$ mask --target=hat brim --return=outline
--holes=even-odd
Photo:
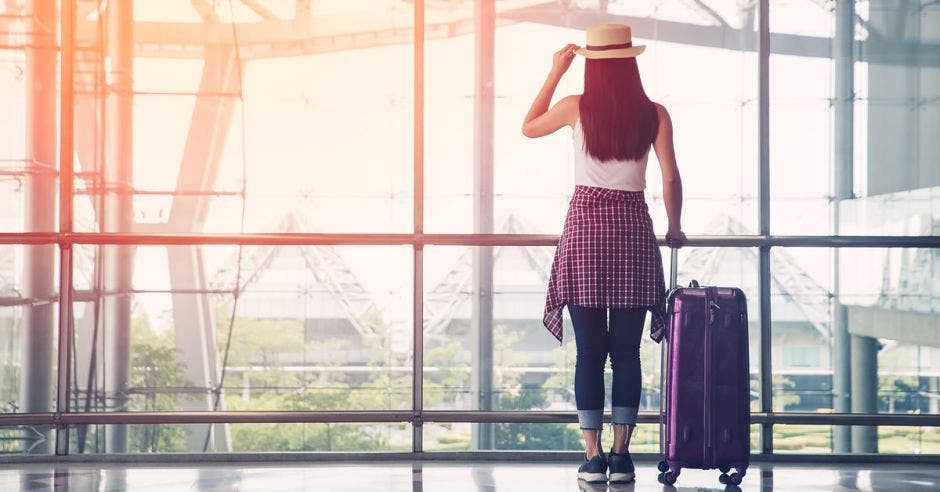
[[[627,58],[634,57],[642,53],[646,47],[644,44],[627,48],[614,49],[608,50],[589,50],[585,48],[579,48],[575,50],[575,53],[591,59],[618,58]]]

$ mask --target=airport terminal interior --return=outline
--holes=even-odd
[[[939,490],[940,475],[940,2],[927,0],[0,0],[0,490],[291,490],[407,491],[579,490]],[[637,467],[634,484],[590,484],[576,478],[584,450],[574,399],[575,339],[567,313],[562,344],[542,326],[547,284],[575,181],[570,127],[536,139],[523,136],[521,125],[560,48],[585,42],[585,29],[597,23],[626,23],[645,52],[636,59],[646,94],[669,110],[683,189],[682,226],[690,241],[675,256],[678,283],[738,287],[746,294],[750,399],[750,467],[739,485],[722,485],[715,470],[683,470],[675,486],[659,483],[662,346],[645,335],[640,349],[642,384],[638,425],[629,446]],[[667,274],[672,266],[660,165],[650,152],[645,195]],[[584,91],[584,59],[575,57],[552,100]]]

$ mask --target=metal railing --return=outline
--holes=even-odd
[[[513,423],[558,424],[578,423],[577,412],[529,411],[428,410],[418,413],[408,410],[387,410],[353,411],[337,410],[333,411],[178,411],[156,412],[88,412],[0,414],[0,426],[25,425],[65,426],[70,425],[97,425],[212,424],[273,423],[409,423],[415,425],[427,423]],[[940,426],[940,414],[877,414],[786,412],[751,412],[751,424],[766,425],[779,425]],[[659,424],[659,412],[638,412],[637,424]],[[605,413],[604,421],[610,423],[610,413]]]
[[[305,423],[407,423],[415,427],[413,453],[423,453],[421,427],[426,423],[577,423],[576,412],[445,410],[423,410],[420,399],[423,386],[423,369],[422,314],[416,306],[413,392],[417,395],[411,410],[341,411],[251,411],[134,412],[70,412],[61,405],[57,412],[0,414],[0,426],[29,425],[49,425],[61,430],[57,435],[67,436],[69,425],[163,424]],[[71,259],[72,245],[238,245],[411,245],[419,254],[425,245],[446,246],[555,246],[560,237],[556,235],[524,234],[278,234],[205,234],[59,233],[0,233],[0,244],[59,244],[64,259]],[[721,247],[748,247],[768,250],[773,247],[903,248],[940,248],[940,236],[755,236],[689,236],[687,246]],[[940,415],[775,412],[763,410],[751,413],[751,423],[772,431],[773,425],[845,425],[940,426]],[[641,412],[637,421],[642,424],[658,424],[658,412]],[[59,387],[61,401],[68,401],[71,396],[68,383]],[[423,263],[417,260],[414,265],[415,279],[423,279]],[[68,351],[60,350],[60,362],[68,364]],[[68,454],[68,448],[58,444],[57,454]],[[416,286],[416,299],[421,299],[423,286]],[[763,447],[762,454],[773,454],[772,446]],[[72,319],[61,318],[59,323],[70,324]],[[72,332],[67,325],[64,335],[70,337]],[[658,238],[658,244],[665,246],[665,238]],[[763,374],[761,380],[770,381],[769,374]],[[57,437],[57,444],[68,437]],[[765,339],[770,340],[768,325]],[[761,372],[770,366],[761,364]],[[59,344],[60,349],[69,345]]]
[[[272,245],[276,246],[297,245],[302,246],[325,245],[411,245],[419,248],[427,245],[444,246],[556,246],[560,236],[552,234],[466,234],[454,233],[440,234],[408,233],[231,233],[227,234],[179,233],[136,233],[106,232],[38,233],[34,232],[14,233],[0,233],[0,244],[58,244],[62,246],[79,245],[123,245],[154,246],[177,245]],[[688,236],[687,247],[753,247],[760,248],[783,247],[890,248],[940,248],[940,236],[816,236],[794,235],[729,235],[725,236]],[[659,246],[666,246],[664,237],[657,237]]]

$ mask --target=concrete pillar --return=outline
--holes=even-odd
[[[832,334],[833,400],[833,410],[838,413],[848,413],[852,411],[851,404],[852,389],[851,352],[851,339],[847,329],[847,320],[846,309],[835,296],[833,313]],[[849,426],[833,426],[833,453],[851,453],[851,431]],[[834,252],[836,268],[838,276],[838,251]]]
[[[109,189],[105,191],[103,216],[105,232],[132,232],[134,226],[131,188],[132,184],[133,90],[133,2],[109,2],[106,13],[107,31],[106,62],[105,67],[108,86],[105,105],[106,115],[106,142],[104,172],[104,181]],[[122,293],[103,297],[103,303],[107,371],[105,383],[109,410],[126,411],[128,389],[130,384],[130,352],[131,298],[129,292],[132,287],[134,246],[113,245],[100,247],[104,272],[103,287],[105,291]],[[106,452],[119,453],[127,452],[127,425],[114,425],[109,428]]]
[[[841,200],[851,198],[853,194],[853,167],[854,163],[853,144],[854,114],[854,55],[853,50],[855,17],[854,0],[837,0],[835,14],[835,33],[833,43],[834,84],[833,91],[833,156],[832,179],[834,200],[831,205],[832,233],[838,236],[840,229],[840,212]],[[850,341],[847,327],[845,307],[840,304],[840,273],[839,248],[834,248],[833,253],[833,311],[832,326],[833,410],[842,413],[851,411]],[[833,451],[837,453],[848,453],[851,449],[851,439],[850,428],[846,426],[834,426],[833,439]]]
[[[851,335],[851,356],[852,386],[851,409],[853,413],[877,413],[878,409],[878,368],[877,363],[878,343],[875,338],[856,335]],[[852,453],[878,453],[878,445],[877,426],[852,426]]]
[[[206,392],[181,395],[180,409],[187,411],[225,410],[224,393],[219,393],[217,402],[215,395],[209,391],[220,383],[215,323],[207,294],[173,293],[172,298],[172,307],[175,335],[175,345],[185,364],[183,376],[187,382],[195,387],[204,388]],[[188,245],[175,245],[166,247],[170,268],[170,282],[172,290],[203,290],[208,288],[202,256],[202,249]],[[214,451],[221,452],[231,451],[228,425],[215,426],[208,424],[187,424],[187,451],[192,452]]]
[[[928,414],[936,414],[940,413],[940,378],[933,375],[928,375],[928,392],[930,396],[928,398]],[[935,351],[937,349],[929,349]]]
[[[26,50],[26,77],[28,89],[26,96],[26,152],[31,161],[26,166],[30,170],[25,183],[25,232],[51,232],[56,230],[56,179],[53,171],[57,161],[57,11],[55,2],[37,0],[30,3],[32,24],[29,31],[36,33],[33,46]],[[54,349],[56,342],[54,304],[42,302],[23,307],[22,363],[19,412],[52,412]],[[56,245],[24,246],[23,297],[49,301],[55,296],[54,273]],[[31,453],[44,454],[51,451],[51,427],[37,427],[45,440],[32,448]]]
[[[477,0],[475,10],[475,61],[474,160],[474,233],[493,233],[493,149],[494,127],[494,56],[495,34],[495,7],[492,2]],[[482,246],[474,248],[473,263],[473,311],[471,323],[473,368],[471,378],[471,388],[477,400],[479,410],[492,410],[493,339],[493,246]],[[492,449],[494,444],[493,424],[481,423],[472,426],[472,449]]]

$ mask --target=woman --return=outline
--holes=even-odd
[[[639,349],[647,309],[651,312],[651,337],[658,342],[665,331],[662,310],[664,287],[662,262],[644,196],[646,164],[650,147],[654,148],[662,171],[664,196],[669,223],[666,240],[670,246],[679,247],[687,241],[680,225],[682,189],[674,154],[671,119],[665,107],[650,100],[643,90],[635,58],[646,46],[632,46],[630,26],[619,24],[600,24],[589,27],[585,49],[571,43],[554,54],[553,67],[524,120],[523,135],[532,138],[548,135],[566,125],[573,129],[575,160],[575,188],[552,265],[543,323],[561,343],[562,337],[562,307],[567,305],[576,337],[575,395],[579,421],[585,441],[585,461],[579,468],[579,478],[591,482],[608,481],[619,483],[632,482],[634,469],[629,454],[629,441],[635,426],[641,387]],[[576,53],[585,57],[584,94],[564,97],[548,110],[552,94]],[[609,353],[613,372],[612,401],[613,446],[607,457],[600,448],[604,401],[604,368]]]

